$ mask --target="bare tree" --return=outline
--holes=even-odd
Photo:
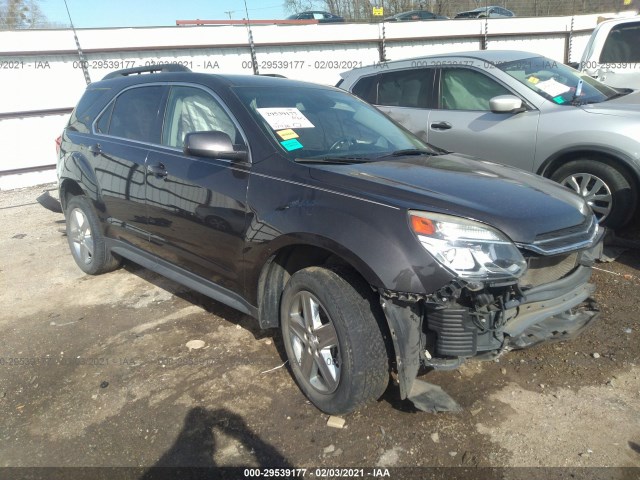
[[[0,2],[0,29],[11,30],[15,29],[38,28],[45,26],[47,22],[45,15],[42,12],[36,0],[4,0]]]
[[[304,11],[312,10],[316,9],[317,4],[323,4],[326,2],[314,0],[284,0],[284,9],[292,13],[296,13]]]

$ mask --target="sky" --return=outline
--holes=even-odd
[[[66,0],[75,28],[86,28],[148,26],[175,26],[175,20],[218,20],[229,19],[229,12],[233,20],[240,20],[246,17],[243,0],[96,0]],[[283,0],[246,0],[250,19],[281,19],[291,14],[283,9]],[[39,4],[48,21],[58,24],[68,25],[69,21],[63,0],[40,0]]]

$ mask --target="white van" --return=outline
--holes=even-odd
[[[609,20],[600,23],[593,32],[583,54],[580,64],[580,70],[604,83],[614,87],[640,89],[640,16],[628,18]]]

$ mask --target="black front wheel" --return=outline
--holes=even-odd
[[[299,271],[292,276],[283,293],[281,307],[281,325],[285,348],[295,378],[301,389],[316,407],[329,414],[344,414],[380,397],[387,387],[389,379],[389,361],[383,337],[380,307],[373,292],[359,277],[349,270],[311,267]]]

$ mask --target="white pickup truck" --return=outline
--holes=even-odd
[[[602,82],[614,87],[640,89],[640,16],[621,18],[604,21],[598,25],[591,35],[581,59],[579,69]]]

